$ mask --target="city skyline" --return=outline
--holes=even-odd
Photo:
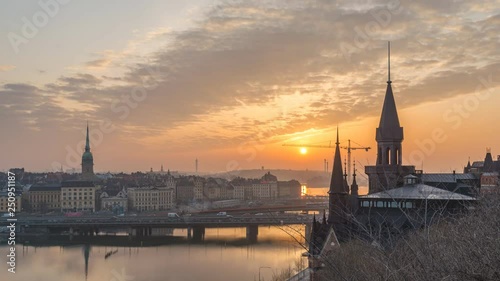
[[[58,170],[60,166],[80,170],[80,158],[85,145],[85,123],[89,121],[92,153],[96,172],[157,170],[161,165],[170,170],[194,171],[197,158],[200,172],[220,172],[238,169],[298,169],[323,170],[323,159],[332,162],[333,150],[311,148],[305,153],[282,144],[326,144],[335,137],[335,127],[340,126],[342,146],[350,139],[364,146],[376,147],[375,132],[381,112],[387,75],[386,60],[386,41],[392,41],[391,78],[401,125],[405,130],[403,162],[431,172],[461,171],[468,160],[483,159],[487,147],[495,155],[500,154],[500,137],[489,127],[500,119],[492,114],[500,100],[497,94],[500,60],[496,39],[500,29],[498,11],[495,2],[454,4],[402,2],[398,5],[377,7],[376,3],[353,7],[347,2],[334,5],[293,1],[286,4],[281,2],[195,1],[188,4],[151,2],[156,18],[135,10],[133,1],[119,6],[121,17],[106,16],[108,10],[117,6],[90,1],[86,4],[74,2],[58,6],[58,10],[34,36],[23,41],[11,34],[23,35],[23,19],[45,9],[36,4],[8,3],[13,7],[0,13],[10,35],[0,42],[0,50],[7,55],[0,65],[0,101],[2,105],[0,121],[9,138],[2,138],[5,155],[0,162],[0,171],[19,166],[32,171]],[[76,11],[96,12],[96,21],[85,26],[86,32],[79,37],[72,33],[89,18],[75,16]],[[376,163],[376,149],[368,151],[355,152],[354,156],[362,166]],[[95,47],[81,48],[79,40],[96,41]],[[126,25],[116,30],[120,19]],[[127,17],[134,18],[133,23],[125,23]]]

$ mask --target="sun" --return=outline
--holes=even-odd
[[[307,148],[303,147],[301,148],[300,149],[300,153],[303,154],[307,154]]]

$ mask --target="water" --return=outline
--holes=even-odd
[[[127,243],[127,237],[98,237],[93,239],[107,239],[107,241],[125,241],[123,246],[104,246],[105,242],[89,242],[88,238],[78,237],[79,241],[70,242],[78,245],[60,246],[69,243],[69,238],[65,243],[62,239],[55,242],[43,242],[52,245],[41,247],[17,245],[17,262],[15,274],[8,273],[6,263],[7,245],[0,246],[0,262],[2,269],[0,280],[10,280],[35,281],[39,280],[64,281],[185,281],[259,280],[259,267],[261,267],[261,280],[271,280],[272,273],[293,266],[305,251],[290,234],[303,243],[304,226],[299,225],[286,228],[287,232],[277,227],[259,227],[258,243],[250,244],[245,241],[245,228],[219,229],[207,229],[204,242],[193,244],[185,240],[186,231],[175,230],[174,237],[153,238],[157,242],[170,244],[146,247],[129,247],[131,243]]]
[[[307,195],[316,196],[328,196],[329,187],[319,187],[315,188],[305,187],[305,192]],[[368,187],[366,186],[359,186],[358,189],[359,195],[364,195],[368,193]],[[304,193],[304,186],[303,188],[302,187]]]

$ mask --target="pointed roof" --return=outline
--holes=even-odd
[[[345,157],[344,164],[344,188],[347,192],[348,194],[349,192],[349,186],[347,178],[348,177],[347,170],[347,160]]]
[[[337,128],[337,137],[335,153],[334,158],[333,167],[330,186],[329,192],[330,194],[335,193],[346,193],[343,176],[342,165],[340,150],[339,143],[339,137],[338,126]]]
[[[484,159],[483,171],[488,172],[494,171],[493,170],[493,160],[491,152],[492,151],[488,148],[486,152],[485,161]]]
[[[390,43],[389,41],[388,55],[388,76],[387,87],[384,102],[379,125],[377,129],[377,133],[376,137],[377,141],[403,140],[403,129],[400,125],[394,96],[392,89],[390,77]]]
[[[87,121],[86,142],[85,151],[88,152],[90,151],[89,136],[89,130],[88,121]]]
[[[351,187],[351,195],[356,195],[357,197],[358,193],[358,185],[356,181],[356,169],[355,164],[354,162],[354,166],[353,181]]]

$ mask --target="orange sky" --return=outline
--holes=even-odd
[[[30,40],[18,46],[8,41],[0,42],[2,61],[0,65],[0,124],[5,136],[0,140],[3,151],[0,168],[21,167],[36,171],[49,171],[59,167],[79,169],[86,121],[90,123],[92,148],[96,172],[117,171],[158,170],[161,164],[172,170],[194,171],[195,159],[199,158],[199,171],[206,172],[260,168],[323,169],[323,159],[331,160],[333,150],[310,148],[307,154],[300,154],[298,148],[282,147],[283,143],[324,144],[333,139],[338,123],[343,146],[348,138],[364,146],[376,147],[375,134],[385,92],[387,76],[387,41],[392,41],[391,76],[401,124],[404,128],[403,157],[405,163],[436,172],[461,171],[469,156],[474,160],[483,158],[487,147],[491,147],[493,155],[500,154],[500,138],[494,128],[500,121],[496,110],[499,104],[500,56],[498,45],[500,30],[499,6],[497,0],[477,3],[446,1],[404,1],[395,6],[394,2],[346,1],[327,3],[323,1],[194,1],[172,6],[153,0],[119,7],[97,1],[69,4]],[[8,20],[0,23],[11,32],[22,35],[19,18],[37,12],[38,5],[12,4],[14,13],[0,15]],[[376,156],[373,150],[354,152],[360,170],[365,165],[374,163]]]

